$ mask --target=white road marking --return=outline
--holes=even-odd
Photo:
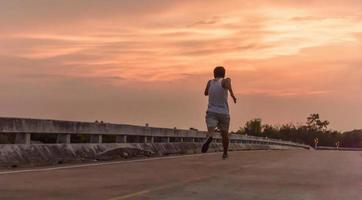
[[[111,199],[108,200],[122,200],[130,198],[137,196],[143,195],[149,193],[153,191],[150,190],[145,190],[137,192],[136,192],[121,196],[115,197]]]
[[[214,176],[207,176],[205,177],[199,177],[193,178],[189,180],[171,184],[164,185],[150,189],[140,191],[131,193],[125,195],[114,197],[107,200],[123,200],[139,196],[162,190],[168,189],[184,185],[187,185],[196,182],[202,181],[210,178]]]

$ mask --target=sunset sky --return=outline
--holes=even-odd
[[[208,100],[202,93],[207,80],[211,78],[214,66],[223,65],[227,70],[227,76],[232,78],[234,89],[239,101],[236,105],[231,104],[231,130],[236,130],[249,119],[262,118],[264,122],[273,124],[292,123],[304,123],[307,116],[312,113],[319,113],[322,118],[331,121],[331,128],[342,130],[362,128],[362,0],[350,1],[331,0],[325,1],[300,0],[290,1],[192,0],[188,1],[138,0],[109,0],[105,1],[79,0],[0,0],[0,116],[44,118],[89,121],[102,120],[107,122],[137,124],[142,125],[149,122],[150,126],[187,128],[193,127],[205,130],[204,117]]]

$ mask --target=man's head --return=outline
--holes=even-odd
[[[221,66],[217,66],[214,70],[214,77],[217,78],[224,78],[225,76],[225,68]]]

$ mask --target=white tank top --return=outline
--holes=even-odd
[[[208,91],[209,100],[208,105],[208,112],[212,112],[217,113],[229,115],[228,96],[228,90],[222,87],[222,78],[218,78],[216,79],[210,80],[210,83]]]

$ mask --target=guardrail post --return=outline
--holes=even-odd
[[[57,143],[59,143],[70,144],[71,142],[71,134],[57,134]]]
[[[30,144],[31,142],[31,134],[29,133],[16,133],[15,143],[18,144]]]
[[[90,139],[90,143],[102,143],[102,135],[91,135]]]
[[[117,135],[116,138],[116,143],[127,143],[127,135]]]
[[[167,137],[167,143],[170,143],[170,137]]]

